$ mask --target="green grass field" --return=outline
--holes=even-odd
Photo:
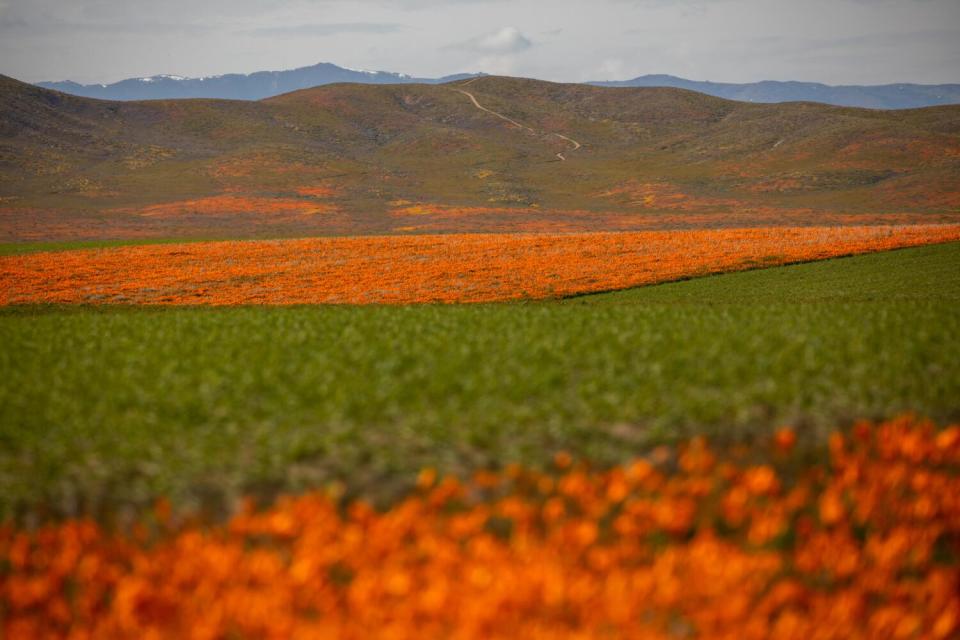
[[[960,243],[728,275],[552,303],[462,306],[173,309],[28,307],[0,311],[0,520],[46,513],[112,512],[138,506],[164,493],[188,508],[228,509],[237,495],[295,491],[342,479],[352,491],[383,500],[404,491],[423,465],[454,472],[514,462],[543,465],[561,448],[604,465],[633,457],[655,443],[703,432],[719,438],[758,438],[783,423],[795,424],[806,438],[815,439],[858,418],[879,418],[910,410],[942,421],[960,419]]]
[[[754,304],[885,302],[897,300],[960,301],[960,244],[943,245],[891,251],[857,257],[820,261],[773,269],[747,271],[666,284],[574,298],[567,303],[582,304]]]
[[[0,243],[0,256],[13,255],[19,255],[42,252],[53,252],[74,250],[78,249],[107,248],[121,246],[177,243],[192,242],[199,242],[204,240],[177,239],[159,238],[157,239],[130,239],[75,241],[51,242]]]

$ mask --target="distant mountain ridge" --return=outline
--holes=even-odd
[[[168,75],[132,78],[109,84],[80,84],[72,81],[40,82],[37,86],[83,97],[122,101],[153,99],[201,98],[259,100],[306,88],[344,82],[366,84],[438,84],[484,76],[484,73],[464,73],[435,78],[422,78],[394,72],[350,69],[330,63],[319,64],[285,71],[265,71],[243,74],[236,73],[196,78]],[[898,109],[960,104],[960,84],[927,85],[906,83],[883,85],[828,85],[820,83],[789,81],[766,81],[740,84],[690,80],[670,75],[657,74],[641,76],[630,80],[589,82],[584,84],[611,87],[663,87],[687,89],[717,97],[754,103],[814,102],[842,106],[882,109]]]
[[[801,102],[816,102],[841,106],[881,109],[901,109],[956,104],[960,103],[960,84],[925,85],[905,83],[873,86],[847,85],[832,86],[820,83],[789,81],[767,81],[739,84],[689,80],[669,75],[658,74],[641,76],[630,80],[594,82],[588,83],[596,86],[619,87],[666,87],[687,89],[718,97],[740,101],[762,103]]]
[[[258,100],[306,88],[342,82],[369,84],[436,84],[475,77],[485,74],[458,74],[437,78],[420,78],[398,73],[349,69],[329,63],[320,63],[315,65],[284,71],[264,71],[247,74],[229,74],[194,78],[171,75],[162,75],[126,79],[112,84],[80,84],[72,81],[40,82],[37,86],[83,97],[123,101],[153,99],[205,98],[248,100]]]

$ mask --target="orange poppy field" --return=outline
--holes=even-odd
[[[800,2],[568,2],[560,12],[482,0],[223,2],[227,9],[99,0],[0,0],[0,32],[14,55],[0,71],[0,640],[960,640],[960,92],[956,76],[960,0],[831,2],[803,15]],[[663,76],[687,68],[718,83]]]
[[[960,425],[938,429],[926,421],[903,417],[879,424],[859,423],[849,433],[830,436],[828,453],[797,448],[795,432],[784,427],[756,445],[714,450],[699,438],[606,471],[594,471],[561,452],[548,472],[509,466],[500,472],[480,471],[468,482],[422,470],[415,493],[386,511],[338,500],[336,490],[288,498],[263,511],[248,505],[224,526],[174,521],[164,501],[129,534],[113,533],[88,520],[65,521],[30,532],[0,527],[0,606],[6,638],[667,638],[796,639],[955,638],[960,631]]]
[[[653,284],[709,274],[960,240],[960,225],[889,225],[856,227],[799,227],[572,234],[387,236],[150,245],[40,253],[0,257],[0,304],[53,303],[114,303],[176,305],[299,304],[319,303],[380,304],[489,302],[528,299],[546,299]]]

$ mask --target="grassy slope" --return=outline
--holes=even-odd
[[[154,238],[156,239],[124,240],[105,240],[46,242],[0,243],[0,256],[11,255],[19,255],[32,253],[68,251],[77,249],[106,248],[121,246],[152,244],[162,244],[192,242],[203,242],[205,239],[198,239]]]
[[[960,418],[960,283],[960,245],[954,244],[731,275],[551,304],[465,306],[190,309],[8,309],[0,312],[0,516],[43,501],[57,511],[112,509],[166,492],[184,503],[225,507],[239,493],[299,489],[336,478],[379,498],[401,490],[417,468],[430,464],[454,471],[517,460],[538,465],[562,448],[607,464],[625,459],[652,443],[698,431],[744,438],[791,421],[813,438],[849,420],[913,410],[941,420]]]
[[[933,301],[960,300],[960,244],[952,244],[891,251],[840,260],[829,260],[766,270],[758,270],[574,298],[567,304],[772,304],[828,302],[875,302],[902,300]]]

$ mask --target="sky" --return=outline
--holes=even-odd
[[[325,61],[352,68],[401,72],[422,77],[435,77],[460,72],[483,72],[571,82],[626,79],[645,74],[664,73],[696,80],[747,82],[767,79],[817,81],[831,84],[960,83],[960,0],[167,0],[0,0],[0,73],[31,82],[68,79],[85,83],[111,82],[130,77],[169,74],[193,77],[226,73],[292,69]]]

